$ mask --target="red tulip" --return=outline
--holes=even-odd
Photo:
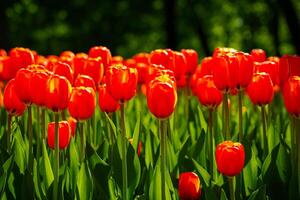
[[[189,86],[194,96],[198,95],[197,94],[197,82],[200,77],[201,77],[200,72],[201,74],[201,68],[199,67],[197,67],[194,73],[191,77],[188,84],[189,84]]]
[[[47,101],[46,97],[47,95],[47,86],[50,75],[50,74],[48,71],[44,70],[39,70],[32,74],[30,82],[31,82],[31,85],[34,85],[34,90],[39,91],[37,92],[32,91],[32,102],[40,106],[45,106]]]
[[[135,60],[131,58],[130,58],[128,59],[127,59],[123,61],[123,65],[124,65],[130,68],[136,68],[136,64],[137,64]]]
[[[166,69],[163,65],[160,65],[152,64],[148,66],[148,68],[146,78],[146,82],[145,82],[146,84],[155,78],[160,71]]]
[[[245,153],[243,145],[241,143],[229,141],[225,141],[217,145],[216,150],[216,160],[218,171],[224,175],[229,176],[234,176],[239,174],[242,170],[244,166],[245,158]]]
[[[96,105],[95,92],[92,88],[88,87],[74,87],[72,91],[68,107],[69,112],[72,117],[78,120],[85,120],[91,118],[94,113]]]
[[[232,54],[236,53],[236,50],[232,48],[224,47],[218,47],[216,48],[215,48],[213,53],[213,57],[223,56],[225,55]]]
[[[181,173],[179,177],[178,190],[180,200],[199,200],[201,195],[201,189],[200,180],[198,176],[193,172],[183,172],[185,173]]]
[[[5,109],[9,114],[14,115],[22,115],[26,107],[26,105],[21,101],[20,100],[16,94],[15,89],[15,79],[11,79],[7,84],[4,91],[4,97],[3,101]]]
[[[96,46],[91,48],[90,47],[89,54],[88,52],[89,56],[89,57],[94,58],[101,57],[102,63],[103,61],[104,69],[105,69],[110,65],[112,58],[110,50],[106,47],[100,46]]]
[[[64,77],[68,79],[71,84],[73,83],[73,71],[69,64],[65,63],[59,61],[59,62],[54,63],[53,66],[52,71],[53,69],[53,73]]]
[[[136,67],[138,74],[138,83],[141,84],[145,83],[146,81],[147,74],[148,70],[148,65],[144,63],[138,63],[137,62]]]
[[[214,108],[218,106],[222,101],[223,96],[222,92],[217,89],[214,83],[212,75],[207,75],[205,76],[200,78],[197,82],[197,95],[200,102],[203,105],[210,108]]]
[[[75,55],[72,51],[66,50],[68,51],[63,51],[60,55],[60,57],[68,57],[72,59],[76,56]]]
[[[2,57],[0,57],[0,80],[9,80],[15,77],[15,73],[16,73],[14,68],[11,66],[12,60],[10,57],[6,56]]]
[[[120,107],[119,103],[108,93],[107,89],[106,84],[102,84],[104,85],[100,85],[98,91],[99,93],[98,98],[99,106],[102,112],[112,113],[113,112],[117,111]]]
[[[201,64],[201,68],[198,70],[200,70],[199,73],[199,77],[202,77],[206,75],[212,75],[213,73],[213,69],[214,65],[213,58],[211,57],[206,57],[202,59]]]
[[[116,100],[120,102],[128,101],[129,100],[136,94],[137,80],[138,79],[137,74],[137,70],[134,68],[130,68],[126,66],[122,65],[114,65],[107,68],[106,73],[106,83],[108,91],[112,97]]]
[[[57,75],[53,74],[55,75],[51,75],[48,81],[47,86],[46,105],[47,107],[55,112],[65,109],[68,107],[69,100],[72,89],[71,85],[68,80],[64,77]]]
[[[32,84],[32,80],[33,72],[29,69],[21,68],[17,73],[15,79],[15,90],[18,97],[23,103],[27,104],[31,104],[33,100],[34,87]]]
[[[28,48],[24,48],[16,47],[18,48],[14,48],[9,51],[9,55],[13,60],[13,66],[12,66],[16,71],[14,72],[17,72],[18,69],[25,68],[29,65],[34,64],[34,56],[33,52],[29,49]]]
[[[90,76],[94,81],[96,86],[98,86],[100,83],[103,77],[104,73],[103,63],[100,57],[96,57],[98,58],[88,58],[88,60],[86,62],[86,66],[84,68],[83,74]]]
[[[133,59],[134,59],[136,63],[143,63],[147,65],[149,65],[149,54],[147,53],[139,53],[135,55],[134,54]]]
[[[172,68],[174,68],[174,72],[176,79],[178,79],[182,76],[185,75],[187,66],[186,60],[184,54],[180,52],[174,51],[172,52],[173,56],[173,63],[172,63],[174,67]],[[170,64],[169,65],[170,67]]]
[[[61,150],[66,148],[69,144],[70,141],[71,129],[67,121],[60,121],[59,124],[58,132],[59,138],[59,147]],[[55,124],[56,123],[52,122],[48,124],[48,146],[52,149],[54,149],[55,139]]]
[[[74,58],[73,60],[73,64],[71,65],[73,65],[74,75],[74,79],[76,79],[76,78],[79,74],[83,74],[84,68],[86,64],[87,58],[88,60],[88,55],[84,53],[77,53]]]
[[[155,117],[163,119],[169,117],[174,111],[177,101],[177,97],[176,86],[174,82],[170,77],[169,75],[162,75],[149,82],[147,88],[147,101],[148,107],[151,112]]]
[[[229,89],[238,87],[237,86],[238,80],[238,65],[239,63],[237,57],[234,55],[229,55],[229,54],[225,56],[218,56],[213,58],[213,65],[214,63],[213,72],[214,82],[217,88],[222,91],[229,91]]]
[[[268,74],[264,72],[258,72],[260,73],[255,73],[252,78],[252,80],[247,89],[247,92],[249,97],[253,104],[261,106],[264,105],[268,104],[272,101],[274,94],[273,85],[270,77],[269,74]]]
[[[182,88],[186,87],[186,82],[187,82],[186,78],[187,80],[186,75],[181,75],[183,76],[180,76],[176,83],[177,87],[178,88]]]
[[[2,57],[3,56],[7,56],[7,53],[5,49],[0,49],[0,56]]]
[[[122,56],[113,56],[110,64],[113,65],[118,64],[122,64],[124,59],[123,58]]]
[[[300,103],[299,105],[300,99],[300,77],[298,76],[293,76],[289,78],[284,85],[283,91],[283,95],[285,106],[288,112],[295,117],[299,118],[300,116]]]
[[[278,64],[274,62],[270,61],[265,61],[263,62],[254,62],[254,67],[255,72],[265,72],[269,74],[271,79],[274,86],[277,85],[279,85],[279,76],[278,72],[279,72],[278,68]]]
[[[193,74],[198,65],[198,53],[193,49],[182,49],[181,51],[185,57],[186,61],[186,73],[190,75]]]
[[[279,65],[280,87],[281,85],[282,87],[289,77],[294,76],[300,76],[300,56],[297,56],[285,55],[280,58]]]
[[[77,122],[77,120],[76,119],[72,117],[68,117],[67,121],[70,126],[71,132],[71,136],[74,137],[75,137],[76,128]]]
[[[238,88],[245,88],[250,84],[252,77],[254,68],[253,65],[253,61],[252,56],[246,53],[242,52],[238,52],[235,54],[239,62],[238,79]]]
[[[171,51],[167,52],[169,51],[162,49],[159,49],[152,51],[149,56],[150,65],[151,64],[161,65],[163,66],[168,69],[174,70],[173,69],[173,68],[169,66],[172,60],[171,56],[170,58],[170,53]]]
[[[251,52],[252,57],[254,62],[264,62],[266,59],[266,52],[264,50],[260,49],[253,49]]]
[[[87,87],[91,87],[95,92],[96,88],[95,83],[93,79],[89,76],[85,75],[78,75],[74,82],[74,87],[78,87],[82,86]]]

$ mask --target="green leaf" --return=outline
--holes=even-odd
[[[41,197],[39,185],[40,184],[38,178],[39,175],[37,173],[37,163],[36,159],[34,159],[33,164],[33,181],[34,185],[35,193],[38,199],[41,199]]]
[[[224,190],[225,189],[221,189],[221,191],[220,200],[228,200],[228,199]]]
[[[134,129],[133,140],[132,145],[135,151],[137,152],[138,148],[139,141],[140,127],[140,122],[141,124],[140,119],[140,114],[138,114],[138,118],[136,122],[135,128]]]
[[[46,147],[45,142],[43,142],[42,147],[43,148],[42,151],[42,156],[43,154],[42,160],[43,170],[44,168],[43,173],[43,179],[45,183],[46,189],[49,189],[50,186],[54,180],[54,177],[50,162],[47,151]]]
[[[14,198],[15,200],[16,198],[16,194],[15,190],[14,183],[15,178],[13,173],[10,173],[8,181],[8,186],[9,190],[13,196]]]
[[[145,163],[148,170],[151,165],[153,168],[153,159],[152,144],[151,139],[150,132],[147,131],[145,135],[146,135],[145,146]]]
[[[72,139],[70,143],[69,149],[70,159],[70,171],[72,187],[73,192],[75,192],[76,189],[77,177],[79,170],[80,165],[79,161],[79,157],[76,146],[75,140]]]
[[[266,185],[262,185],[262,186],[253,192],[250,196],[248,200],[262,200],[267,199],[266,194]]]
[[[87,161],[81,164],[80,170],[78,175],[77,184],[79,199],[83,199],[88,200],[92,199],[93,189],[93,181],[91,173],[88,166]]]
[[[15,156],[14,158],[17,165],[19,169],[21,174],[24,174],[26,169],[26,157],[25,148],[25,143],[19,130],[18,128],[14,135],[14,152]]]
[[[280,145],[276,162],[276,164],[278,171],[279,175],[281,179],[284,183],[287,183],[289,178],[291,174],[291,171],[290,162],[286,146],[285,146],[281,144]]]
[[[276,167],[276,160],[278,153],[280,145],[278,144],[271,152],[266,158],[262,166],[262,176],[264,181],[266,182],[270,181],[269,180],[273,175],[273,173]]]
[[[193,159],[192,160],[192,161],[197,171],[200,175],[200,179],[202,179],[201,183],[202,182],[204,181],[205,185],[204,184],[205,188],[208,187],[209,187],[210,183],[211,175],[199,164]]]
[[[104,113],[107,120],[108,120],[109,124],[111,127],[116,138],[117,133],[116,129],[117,131],[115,124],[114,123],[108,115],[107,113]]]

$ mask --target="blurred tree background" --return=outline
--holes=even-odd
[[[119,54],[128,57],[138,52],[144,51],[148,52],[153,49],[169,47],[173,49],[188,48],[195,48],[201,56],[209,55],[216,46],[229,46],[240,50],[249,51],[253,48],[261,48],[266,50],[269,55],[300,54],[300,0],[233,0],[229,1],[217,0],[81,0],[0,0],[0,48],[8,49],[17,46],[28,47],[37,51],[42,54],[57,54],[64,50],[71,50],[75,52],[87,52],[90,46],[103,45],[109,47],[115,55]]]

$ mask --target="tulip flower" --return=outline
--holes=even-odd
[[[102,112],[112,113],[117,111],[120,107],[120,104],[111,96],[107,90],[107,88],[106,84],[102,84],[104,85],[100,85],[98,91],[99,94],[98,97],[99,106]]]
[[[89,87],[93,89],[95,92],[96,88],[95,83],[93,79],[89,76],[85,75],[78,75],[74,82],[74,87],[78,87],[82,86],[85,87]]]
[[[260,49],[253,49],[251,52],[252,58],[253,56],[253,61],[256,62],[264,62],[266,59],[266,52],[264,50]]]
[[[7,53],[5,49],[0,49],[0,56],[2,57],[3,56],[7,56]]]
[[[187,66],[186,60],[184,54],[180,52],[174,51],[172,52],[173,56],[173,63],[172,63],[174,67],[174,73],[177,80],[182,76],[185,75]]]
[[[85,65],[86,65],[86,62],[88,58],[88,55],[85,53],[77,53],[73,59],[73,63],[72,64],[74,72],[74,79],[76,79],[79,74],[83,74]]]
[[[45,70],[39,70],[32,74],[31,80],[31,85],[34,85],[36,91],[39,91],[37,92],[33,92],[32,95],[32,102],[39,106],[45,106],[47,101],[46,97],[47,93],[47,86],[48,80],[50,76],[50,72],[49,72]]]
[[[59,149],[63,150],[64,149],[69,145],[71,133],[71,129],[69,123],[66,121],[61,121],[60,120],[58,129],[59,141]],[[52,149],[54,149],[55,145],[54,146],[55,140],[55,124],[56,123],[52,122],[48,124],[48,146]]]
[[[88,61],[87,59],[86,64],[83,71],[83,74],[86,75],[90,76],[94,81],[96,86],[98,86],[100,83],[103,77],[104,73],[103,63],[101,58],[99,57],[95,58],[88,58]]]
[[[9,51],[10,61],[11,59],[10,66],[12,73],[12,77],[9,78],[11,78],[15,77],[16,72],[20,69],[22,68],[26,68],[28,66],[32,64],[34,64],[34,56],[31,50],[26,48],[22,48],[16,47],[18,48],[14,48]]]
[[[286,82],[284,85],[283,92],[283,97],[286,109],[288,112],[288,113],[297,118],[299,118],[300,116],[300,103],[299,105],[300,99],[300,77],[298,76],[291,76]]]
[[[217,145],[216,150],[216,161],[217,167],[219,172],[228,177],[229,187],[231,199],[235,199],[235,194],[234,190],[233,181],[234,176],[240,174],[243,169],[245,160],[245,153],[243,145],[240,143],[229,141],[225,141]]]
[[[254,62],[254,68],[255,72],[265,72],[269,74],[272,81],[273,85],[274,88],[279,87],[279,67],[278,63],[271,61],[265,61],[263,62]]]
[[[215,48],[213,53],[213,57],[215,57],[233,54],[237,52],[234,48],[222,47],[218,47],[216,48]]]
[[[96,106],[95,91],[90,87],[84,87],[80,86],[82,87],[76,87],[72,90],[68,107],[69,112],[72,117],[78,120],[85,120],[90,118],[94,114],[95,106]]]
[[[185,173],[181,173],[179,177],[178,187],[178,191],[180,200],[199,200],[201,195],[201,189],[200,180],[198,176],[198,175],[193,172],[183,172]]]
[[[4,92],[4,105],[5,109],[10,115],[14,115],[18,116],[22,115],[26,107],[26,106],[18,97],[15,90],[15,86],[16,82],[15,79],[11,79],[6,85]]]
[[[89,57],[94,58],[101,57],[102,62],[103,62],[104,67],[105,71],[107,67],[108,68],[111,62],[112,58],[110,50],[106,47],[100,46],[97,46],[90,48],[89,53],[88,52]]]
[[[68,80],[72,85],[73,81],[73,71],[69,64],[59,61],[59,62],[54,63],[52,69],[54,74],[56,74],[64,77],[68,79]]]
[[[109,67],[106,71],[106,82],[107,88],[112,97],[116,100],[120,102],[124,102],[130,100],[136,93],[137,81],[138,77],[137,76],[137,70],[133,68],[129,68],[123,65],[114,65]]]
[[[137,64],[135,60],[131,58],[130,58],[128,59],[127,59],[123,61],[123,65],[124,65],[130,68],[136,68],[136,64]]]
[[[110,64],[112,65],[119,64],[123,64],[123,60],[124,60],[122,56],[113,56],[111,61]]]
[[[147,53],[139,53],[135,55],[134,54],[133,59],[134,59],[136,63],[143,63],[147,65],[149,65],[149,54]]]
[[[68,57],[72,59],[76,56],[75,55],[72,51],[68,50],[66,51],[64,51],[60,53],[60,57]]]
[[[156,77],[159,72],[160,74],[160,71],[166,69],[163,65],[160,65],[153,64],[149,65],[146,77],[146,83],[145,81],[146,85],[148,83]]]
[[[290,55],[285,55],[281,57],[279,61],[279,72],[280,86],[282,87],[289,77],[294,76],[300,76],[300,56]]]
[[[32,103],[33,91],[33,86],[31,86],[31,82],[33,73],[29,69],[25,69],[23,68],[18,71],[15,78],[15,90],[17,95],[20,100],[26,104],[30,105]]]
[[[144,63],[137,63],[136,66],[138,77],[138,83],[141,84],[145,83],[146,81],[147,74],[148,70],[148,65]]]
[[[186,73],[189,75],[193,74],[198,65],[198,53],[193,49],[182,49],[181,51],[185,57],[186,63]]]
[[[162,199],[166,199],[165,192],[165,183],[166,185],[165,179],[166,177],[165,172],[169,170],[165,170],[167,153],[166,151],[167,131],[167,120],[169,116],[173,113],[177,102],[177,98],[176,85],[172,78],[169,74],[165,74],[155,78],[155,79],[149,82],[147,88],[147,101],[148,107],[150,111],[153,115],[159,119],[160,135],[160,149],[161,167],[160,165],[161,171],[161,181],[162,187],[161,191]]]
[[[76,128],[77,122],[77,120],[76,119],[72,117],[68,117],[67,121],[70,126],[71,130],[71,136],[74,137],[75,137]]]
[[[171,49],[169,52],[166,50],[161,49],[157,49],[157,50],[152,51],[149,56],[150,65],[151,64],[161,65],[164,66],[166,68],[174,71],[174,70],[173,66],[170,66],[170,62],[171,63],[173,58],[170,55]]]

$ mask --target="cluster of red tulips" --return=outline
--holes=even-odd
[[[190,91],[208,111],[208,140],[209,172],[212,176],[211,181],[217,180],[215,165],[220,173],[228,177],[228,182],[231,199],[235,199],[234,178],[242,172],[245,161],[243,115],[243,93],[247,93],[252,103],[259,106],[261,110],[262,132],[261,142],[264,160],[271,152],[268,148],[267,121],[267,115],[266,106],[271,103],[275,93],[282,93],[286,109],[292,117],[292,122],[295,128],[300,115],[300,57],[287,55],[280,57],[266,57],[265,51],[258,49],[252,50],[250,54],[230,48],[216,48],[211,57],[204,57],[199,65],[197,51],[190,49],[183,49],[179,52],[168,49],[160,49],[147,53],[139,53],[128,59],[124,59],[120,56],[112,56],[108,47],[96,46],[89,49],[88,53],[74,53],[70,51],[64,51],[58,56],[50,55],[45,57],[32,50],[25,48],[13,48],[7,54],[5,50],[0,50],[0,78],[5,86],[3,97],[3,105],[8,114],[8,129],[7,134],[8,152],[11,152],[11,124],[13,117],[22,116],[26,108],[28,112],[29,166],[33,166],[33,142],[48,142],[49,149],[54,149],[54,161],[52,165],[54,172],[53,199],[59,198],[59,187],[60,150],[66,149],[73,138],[80,138],[80,162],[85,162],[86,148],[86,139],[88,132],[83,129],[86,121],[94,116],[98,97],[98,104],[102,112],[106,113],[110,119],[115,112],[120,109],[120,135],[115,136],[120,139],[119,151],[122,164],[122,199],[130,198],[128,192],[128,168],[127,164],[128,150],[128,142],[133,140],[127,137],[125,115],[125,106],[137,93],[146,95],[148,109],[158,120],[160,143],[160,154],[161,199],[169,199],[167,185],[169,171],[167,162],[168,156],[168,142],[170,118],[176,109],[178,88],[185,90],[188,98],[185,104],[189,103]],[[179,177],[178,188],[179,198],[183,200],[195,200],[201,197],[201,184],[197,174],[193,172],[182,172]],[[230,95],[237,95],[238,99],[239,130],[238,137],[230,129]],[[300,147],[299,136],[296,128],[292,130],[291,139],[292,143],[291,154],[292,165],[296,166],[292,173],[296,176],[300,166],[299,151]],[[224,142],[216,144],[213,126],[213,119],[214,113],[223,101],[222,130]],[[42,138],[38,133],[34,139],[32,127],[32,108],[36,109],[41,122],[40,130]],[[53,111],[46,135],[45,120],[46,109]],[[110,146],[117,142],[114,134],[110,133]],[[142,146],[139,142],[138,154],[140,155]],[[76,132],[81,133],[77,137]],[[187,112],[187,123],[189,121]]]

